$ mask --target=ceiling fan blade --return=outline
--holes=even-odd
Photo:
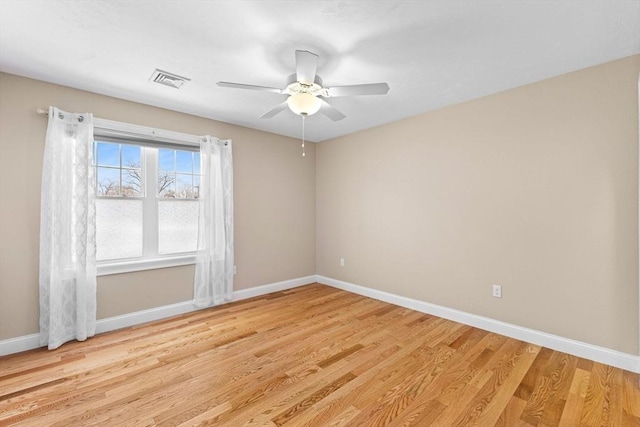
[[[334,107],[327,102],[321,99],[322,103],[319,112],[325,115],[334,121],[338,121],[344,119],[346,116]]]
[[[311,85],[314,83],[316,76],[318,59],[318,55],[315,54],[308,51],[297,50],[295,51],[296,61],[296,67],[297,81],[304,84]]]
[[[245,89],[261,91],[265,91],[277,93],[281,94],[283,92],[281,89],[270,87],[261,86],[244,84],[229,82],[220,81],[216,84],[221,87],[225,87],[239,89]]]
[[[282,111],[288,108],[288,105],[286,101],[277,105],[273,108],[260,116],[260,118],[265,119],[271,118],[273,117]]]
[[[328,97],[351,96],[364,95],[380,95],[387,94],[389,90],[389,85],[386,83],[375,83],[373,84],[366,84],[342,86],[331,87],[326,89]]]

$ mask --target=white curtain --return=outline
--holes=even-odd
[[[233,180],[232,149],[231,140],[223,141],[207,136],[202,139],[200,146],[201,172],[201,182],[199,196],[199,213],[198,246],[194,283],[194,303],[200,307],[220,304],[231,299],[233,286],[234,245],[233,224]]]
[[[44,154],[41,197],[40,258],[39,282],[40,296],[40,344],[54,350],[65,342],[75,339],[82,341],[95,334],[96,315],[95,212],[95,183],[93,161],[93,118],[91,114],[71,114],[50,106]]]

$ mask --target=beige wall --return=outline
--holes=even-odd
[[[640,56],[634,56],[425,114],[319,144],[316,150],[317,274],[633,354],[638,354],[638,85]],[[503,285],[503,299],[491,298],[491,284]],[[339,258],[345,257],[345,267],[339,267]]]
[[[299,141],[293,139],[144,105],[1,73],[0,78],[0,340],[38,332],[38,253],[41,168],[47,119],[35,113],[36,108],[52,105],[73,112],[92,112],[97,117],[193,134],[209,134],[234,141],[235,257],[238,272],[235,278],[235,289],[241,289],[315,274],[315,146],[308,146],[306,159],[301,157]],[[193,266],[98,277],[98,319],[192,299]]]
[[[638,121],[637,88],[640,56],[635,56],[429,113],[309,147],[307,159],[300,158],[299,141],[184,114],[0,73],[0,340],[38,331],[38,240],[41,167],[46,118],[35,114],[35,108],[55,105],[68,111],[90,111],[99,117],[194,134],[209,134],[234,140],[234,157],[237,290],[317,273],[331,277],[629,353],[638,354]],[[98,318],[103,318],[191,299],[192,266],[100,277],[98,284]],[[503,285],[503,299],[490,297],[492,283]],[[347,261],[345,267],[338,267],[341,256]]]

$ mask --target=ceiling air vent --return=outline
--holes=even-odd
[[[184,77],[171,73],[158,69],[156,69],[150,78],[150,81],[165,85],[171,87],[178,89],[187,81],[190,81],[191,79]]]

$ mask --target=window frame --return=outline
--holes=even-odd
[[[94,142],[109,142],[141,146],[141,164],[144,186],[141,197],[113,196],[100,196],[96,195],[96,199],[121,199],[138,200],[143,199],[143,232],[142,257],[96,261],[98,276],[196,264],[196,251],[172,254],[159,254],[159,220],[158,215],[160,198],[157,192],[158,152],[160,148],[165,148],[175,150],[198,151],[202,137],[170,131],[101,119],[94,118]],[[168,198],[162,200],[171,200],[177,202],[195,199],[176,199]]]

